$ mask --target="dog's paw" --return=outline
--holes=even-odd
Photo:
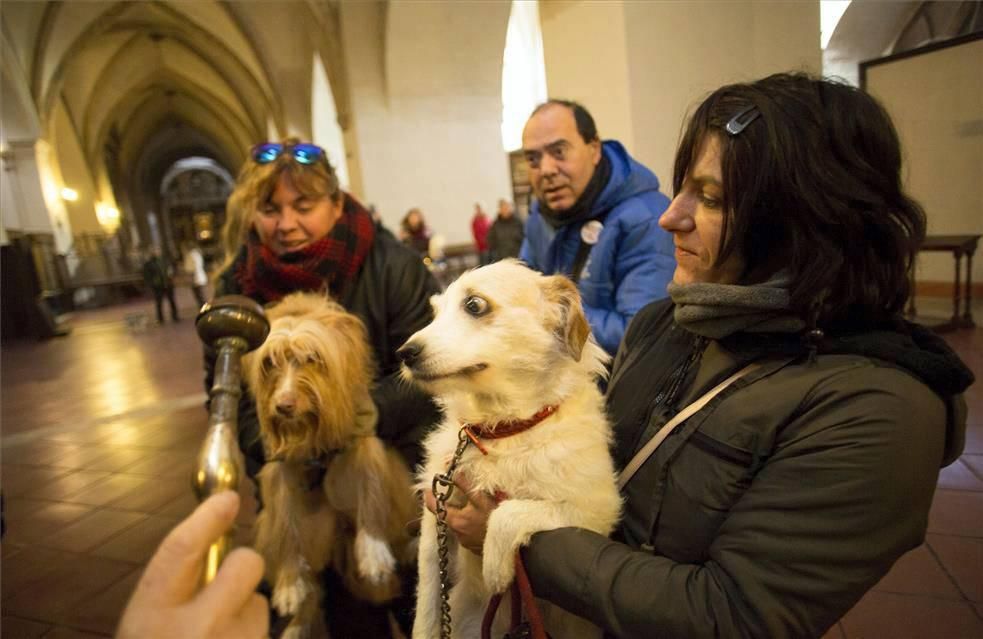
[[[358,572],[361,577],[375,584],[381,583],[390,577],[395,569],[396,561],[387,542],[371,535],[363,530],[359,530],[356,536],[354,548]]]
[[[508,555],[501,556],[501,560],[496,561],[490,559],[489,555],[486,553],[483,559],[482,568],[482,576],[486,587],[493,593],[500,593],[505,591],[513,581],[515,574],[514,555]]]
[[[291,581],[283,579],[279,579],[273,590],[272,597],[272,603],[274,607],[281,616],[286,616],[296,614],[299,610],[302,604],[311,592],[311,587],[302,577],[298,577]]]

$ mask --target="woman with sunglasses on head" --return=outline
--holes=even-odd
[[[216,295],[242,294],[266,305],[296,291],[322,291],[361,319],[366,327],[380,376],[371,394],[378,410],[377,434],[402,454],[411,469],[418,463],[422,436],[437,419],[437,410],[429,397],[398,379],[398,363],[394,352],[408,337],[431,321],[430,296],[440,291],[437,283],[418,256],[372,220],[370,214],[357,200],[340,189],[337,177],[322,148],[292,139],[255,146],[229,199],[223,238],[227,259],[216,280]],[[387,609],[355,599],[347,593],[334,573],[325,576],[325,613],[333,637],[389,637]],[[239,439],[250,477],[255,477],[265,462],[253,398],[245,391],[239,407]],[[402,626],[410,627],[413,607],[412,575],[405,584],[403,597],[392,608]],[[206,364],[208,388],[211,383],[214,354]]]
[[[614,363],[607,398],[624,501],[623,521],[612,539],[572,527],[536,534],[522,554],[535,594],[587,618],[615,637],[820,637],[887,573],[897,559],[923,542],[940,467],[952,462],[962,449],[966,414],[962,394],[974,377],[940,338],[900,317],[911,290],[909,275],[925,229],[924,212],[902,191],[900,143],[885,110],[859,89],[802,75],[781,74],[752,83],[726,86],[709,95],[691,118],[675,158],[674,199],[659,221],[675,238],[677,265],[667,299],[649,305],[633,319]],[[463,509],[449,508],[448,522],[464,545],[479,551],[494,498],[475,494]]]

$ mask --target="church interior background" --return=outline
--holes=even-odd
[[[983,3],[718,0],[691,2],[556,0],[509,2],[287,0],[85,1],[3,0],[0,4],[0,203],[2,376],[2,485],[7,528],[1,551],[3,637],[111,637],[123,603],[148,556],[167,530],[195,506],[187,476],[205,424],[199,343],[192,322],[196,309],[185,273],[178,290],[183,323],[155,326],[140,272],[141,257],[152,247],[179,264],[190,246],[200,247],[209,266],[221,262],[220,233],[234,180],[253,143],[296,137],[325,147],[345,189],[378,212],[383,224],[394,230],[408,209],[420,207],[458,269],[477,263],[468,223],[474,204],[513,200],[523,214],[530,195],[518,149],[520,129],[532,107],[549,96],[575,99],[591,109],[603,138],[618,139],[667,186],[683,117],[714,87],[790,69],[840,76],[855,85],[872,80],[876,63],[982,43]],[[965,455],[941,474],[927,542],[909,555],[826,636],[841,639],[876,636],[983,637],[983,389],[970,389],[970,426]],[[983,234],[983,68],[976,57],[967,82],[932,87],[924,102],[967,105],[940,122],[954,137],[909,149],[909,156],[942,157],[938,174],[911,173],[914,194],[927,205],[930,235]],[[926,320],[949,318],[954,288],[952,254],[927,252],[919,256],[917,307]],[[983,330],[967,324],[944,335],[980,377],[983,372]],[[969,259],[966,284],[977,317],[983,300],[983,260]],[[236,538],[248,540],[252,516],[243,512]]]

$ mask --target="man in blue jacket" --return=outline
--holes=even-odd
[[[600,141],[593,118],[583,106],[575,102],[553,99],[535,108],[523,131],[523,148],[536,201],[532,205],[519,258],[531,267],[546,274],[565,273],[578,283],[587,317],[596,341],[612,355],[618,348],[629,320],[649,302],[666,296],[666,288],[675,269],[673,237],[658,226],[658,219],[670,202],[659,190],[659,181],[652,171],[635,161],[618,141]]]

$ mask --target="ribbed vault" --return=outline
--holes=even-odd
[[[324,0],[285,2],[227,2],[212,0],[173,2],[160,0],[144,2],[2,2],[4,45],[18,62],[37,114],[37,135],[51,142],[59,166],[85,165],[93,195],[87,212],[79,203],[68,208],[83,228],[88,225],[81,219],[99,200],[117,202],[125,219],[134,222],[145,242],[146,221],[138,218],[154,208],[164,173],[179,159],[193,155],[210,158],[235,175],[250,145],[260,140],[288,135],[310,136],[311,77],[315,53],[320,55],[329,75],[341,122],[348,120],[348,93],[344,77],[336,5]],[[68,168],[61,172],[77,176],[81,171]]]

